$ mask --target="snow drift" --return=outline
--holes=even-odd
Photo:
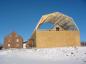
[[[8,49],[0,50],[0,64],[86,64],[86,47],[66,47],[62,48],[45,48],[35,49],[37,48],[29,49]]]

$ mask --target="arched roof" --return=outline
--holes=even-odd
[[[54,24],[55,27],[57,25],[65,30],[79,30],[77,26],[71,17],[65,15],[59,12],[55,12],[53,13],[47,14],[42,16],[35,29],[36,30],[40,28],[40,25],[46,22],[50,22]]]
[[[77,26],[72,18],[59,12],[55,12],[53,13],[47,14],[42,16],[34,30],[31,37],[32,38],[35,33],[36,29],[37,31],[43,23],[48,22],[52,23],[54,25],[52,29],[56,26],[59,26],[62,30],[73,31],[79,31],[78,27]]]

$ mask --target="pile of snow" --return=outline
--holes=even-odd
[[[75,48],[71,47],[65,47],[63,48],[45,48],[35,49],[37,48],[29,49],[10,49],[0,50],[0,64],[86,64],[86,47],[73,47]]]

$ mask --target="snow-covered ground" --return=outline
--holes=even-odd
[[[86,64],[86,47],[75,47],[77,48],[73,47],[75,48],[71,47],[65,47],[63,48],[45,48],[35,49],[37,48],[29,49],[10,49],[0,50],[0,64]]]

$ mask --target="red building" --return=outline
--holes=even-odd
[[[21,36],[16,34],[16,32],[12,32],[11,34],[5,37],[4,42],[4,46],[2,47],[7,48],[23,48],[23,38]]]

